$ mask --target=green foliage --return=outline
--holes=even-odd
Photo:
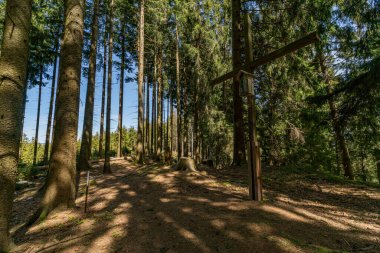
[[[124,155],[128,155],[132,153],[132,152],[135,148],[135,144],[137,139],[137,134],[136,130],[132,127],[128,128],[123,127],[123,132],[122,151]],[[115,132],[111,132],[111,138],[110,149],[111,157],[116,155],[118,142],[118,133],[116,130]],[[97,133],[93,136],[92,143],[92,155],[93,159],[95,159],[99,157],[99,133]]]
[[[313,31],[318,31],[321,39],[316,45],[311,45],[256,69],[254,79],[257,109],[257,127],[264,166],[296,168],[311,172],[332,174],[340,176],[342,172],[342,160],[336,135],[334,131],[329,103],[333,99],[342,133],[348,148],[356,180],[375,181],[380,175],[379,154],[380,98],[378,78],[380,31],[379,6],[376,1],[359,0],[297,1],[280,1],[258,0],[254,1],[243,1],[242,13],[249,12],[252,20],[254,58],[259,58]],[[233,110],[231,80],[214,87],[209,86],[211,80],[231,70],[231,1],[210,0],[166,1],[153,0],[145,2],[145,74],[150,85],[157,82],[157,73],[162,73],[165,100],[173,99],[173,103],[179,108],[175,90],[180,85],[181,110],[177,113],[190,124],[182,129],[182,134],[190,136],[192,132],[198,132],[202,147],[219,166],[227,167],[232,159]],[[45,73],[58,51],[57,41],[62,31],[62,2],[57,0],[37,1],[33,2],[33,14],[31,38],[31,53],[29,63],[29,78],[31,85],[38,84],[41,71]],[[137,29],[139,0],[115,0],[115,54],[120,58],[123,36],[127,50],[126,70],[131,71],[137,56]],[[136,130],[123,128],[123,153],[133,153],[136,139]],[[89,44],[92,2],[87,0],[85,29],[84,58],[84,71]],[[33,149],[32,141],[24,139],[21,150],[21,162],[31,164]],[[102,1],[98,47],[102,47],[105,32],[105,14],[107,10],[107,1]],[[179,35],[180,83],[176,80],[176,31]],[[99,134],[95,134],[92,143],[92,154],[94,158],[98,157]],[[154,69],[155,57],[162,52],[163,69]],[[111,151],[116,153],[118,136],[114,131],[111,135]],[[4,1],[0,1],[0,22],[4,17]],[[38,145],[38,161],[42,160],[42,144]],[[135,77],[126,77],[127,82]],[[321,70],[324,64],[327,71]],[[247,61],[243,53],[242,60]],[[164,133],[168,127],[164,124]]]
[[[34,0],[32,5],[33,9],[32,16],[32,26],[30,34],[30,48],[28,70],[28,77],[31,87],[40,84],[42,78],[46,77],[51,78],[47,73],[47,66],[52,64],[58,52],[59,42],[59,38],[62,30],[63,14],[63,3],[59,0],[52,0],[44,1]],[[46,85],[42,83],[43,86]]]
[[[34,145],[34,139],[28,139],[26,135],[24,135],[23,140],[20,147],[20,151],[21,155],[19,160],[21,165],[22,164],[30,165],[33,163]],[[36,162],[37,160],[37,165],[43,165],[43,159],[44,145],[40,143],[39,143],[37,147],[37,157]]]

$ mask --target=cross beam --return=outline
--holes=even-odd
[[[243,65],[242,67],[232,71],[217,78],[211,81],[211,85],[216,85],[227,80],[232,78],[238,74],[242,70],[251,73],[258,67],[270,62],[276,59],[298,50],[299,49],[318,41],[319,41],[319,37],[316,32],[312,32],[304,37],[291,43],[256,60],[251,61]]]
[[[248,80],[244,78],[251,75],[255,70],[258,67],[276,59],[286,55],[315,42],[319,40],[319,38],[316,32],[314,32],[296,41],[262,57],[253,61],[251,25],[251,21],[248,14],[245,15],[245,52],[248,62],[242,66],[212,81],[211,80],[211,85],[215,85],[225,81],[231,78],[243,79],[243,87],[250,85]],[[254,90],[253,88],[245,95],[247,96],[248,112],[249,137],[248,154],[248,170],[249,192],[249,199],[257,201],[262,201],[262,185],[261,168],[260,149],[256,131],[256,110]],[[252,76],[250,82],[254,82]]]

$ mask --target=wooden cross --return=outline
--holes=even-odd
[[[251,89],[247,89],[248,116],[249,132],[248,159],[248,165],[249,197],[251,200],[260,201],[262,200],[262,184],[261,169],[260,148],[257,140],[256,125],[256,111],[253,84],[253,74],[255,69],[276,59],[291,53],[299,49],[307,46],[319,40],[319,38],[316,32],[314,32],[298,40],[260,58],[256,60],[253,59],[252,40],[252,26],[250,18],[248,14],[245,14],[245,22],[244,26],[245,30],[245,51],[247,62],[242,66],[222,76],[217,78],[211,82],[211,85],[215,85],[235,77],[246,79],[242,82],[248,85],[252,85]],[[252,84],[248,84],[251,80]]]

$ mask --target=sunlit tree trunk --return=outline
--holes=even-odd
[[[0,252],[5,252],[10,251],[10,247],[11,241],[9,231],[9,226],[13,201],[17,172],[17,168],[21,134],[24,105],[23,101],[26,92],[27,76],[27,68],[29,49],[29,38],[31,15],[31,0],[7,0],[6,5],[6,13],[4,22],[3,35],[0,60],[0,77],[2,81],[0,87],[0,204]]]
[[[126,52],[125,47],[125,20],[122,25],[121,46],[122,51],[121,54],[121,64],[120,77],[119,98],[119,104],[118,125],[118,140],[117,157],[121,157],[123,156],[122,152],[122,148],[123,134],[122,135],[123,129],[122,125],[123,123],[123,105],[124,89],[124,85],[125,57]],[[126,18],[125,16],[124,19]]]
[[[37,161],[38,143],[39,126],[40,118],[41,100],[42,91],[43,73],[43,65],[41,65],[40,67],[40,71],[39,88],[38,86],[39,90],[37,111],[36,128],[35,132],[34,145],[34,150],[33,161],[33,165],[36,165]]]
[[[45,145],[44,152],[44,164],[46,165],[48,164],[49,156],[50,142],[51,130],[53,118],[54,99],[55,97],[56,77],[57,68],[58,64],[58,54],[59,53],[55,52],[55,55],[53,67],[53,71],[52,84],[50,98],[49,106],[48,119],[48,123],[46,131]],[[57,36],[56,41],[55,49],[58,51],[59,49],[59,39]]]
[[[146,127],[145,131],[146,141],[145,140],[146,146],[146,153],[149,153],[150,148],[149,135],[150,127],[149,122],[149,118],[150,110],[149,112],[150,106],[150,97],[149,80],[147,75],[146,77],[146,107],[145,105],[146,111],[146,115],[145,119],[146,123],[145,122]]]
[[[107,82],[107,35],[108,33],[107,28],[109,20],[109,17],[107,13],[106,15],[106,23],[104,33],[103,50],[103,77],[102,88],[101,109],[100,125],[99,140],[99,156],[100,158],[104,158],[103,144],[104,132],[104,125],[105,105],[106,84]]]
[[[79,158],[78,167],[78,171],[87,170],[91,168],[89,161],[91,157],[92,137],[93,127],[94,105],[95,86],[96,78],[96,60],[97,50],[98,26],[99,0],[94,0],[94,7],[92,19],[92,26],[91,43],[89,61],[88,79],[87,86],[87,92],[86,97],[84,118],[82,135],[82,139]]]
[[[138,122],[137,145],[137,162],[141,164],[143,161],[143,104],[143,88],[144,82],[143,84],[144,72],[144,0],[140,0],[140,13],[139,30],[138,63]]]
[[[105,160],[103,170],[103,174],[107,174],[111,173],[110,158],[110,151],[111,123],[111,109],[112,87],[112,69],[113,63],[112,59],[113,51],[113,9],[114,1],[110,0],[110,4],[109,25],[108,29],[109,33],[109,40],[108,45],[109,43],[108,54],[108,72],[107,95],[107,106],[106,125],[106,129],[105,152]]]
[[[182,122],[181,101],[181,93],[180,72],[180,65],[179,44],[179,37],[178,24],[176,21],[176,85],[177,85],[176,89],[177,109],[177,157],[178,161],[179,159],[182,155],[182,126]]]
[[[243,108],[242,99],[239,94],[239,80],[235,76],[232,84],[233,90],[234,125],[234,130],[233,143],[234,147],[233,152],[233,165],[239,166],[246,162],[245,149],[244,134],[243,115]],[[232,0],[232,52],[233,70],[237,69],[241,66],[242,62],[241,57],[241,33],[242,25],[240,12],[241,12],[241,0]]]
[[[47,184],[45,194],[41,203],[41,206],[34,217],[40,220],[45,218],[50,211],[59,206],[68,208],[75,206],[75,186],[76,164],[76,154],[77,134],[79,107],[81,69],[84,25],[84,14],[85,4],[84,0],[65,0],[65,12],[64,35],[61,51],[60,67],[57,98],[56,99],[56,128],[54,132]]]

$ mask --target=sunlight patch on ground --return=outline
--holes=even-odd
[[[100,171],[92,172],[95,184],[90,187],[89,204],[89,213],[83,214],[84,194],[76,200],[81,209],[72,211],[54,212],[43,222],[32,227],[19,243],[19,252],[24,253],[30,248],[32,253],[44,248],[46,252],[213,252],[263,252],[267,253],[278,252],[313,252],[322,248],[334,249],[338,252],[351,251],[354,247],[363,248],[377,244],[380,230],[379,219],[372,210],[365,212],[350,203],[341,203],[339,196],[333,195],[334,186],[330,189],[322,184],[315,189],[309,184],[290,186],[267,186],[264,192],[266,201],[259,203],[247,201],[247,188],[237,184],[240,179],[233,173],[234,179],[230,181],[218,177],[219,172],[214,175],[210,172],[205,175],[192,175],[174,172],[168,167],[162,168],[160,164],[149,164],[139,167],[124,160],[112,161],[113,176],[103,176]],[[366,193],[363,189],[364,194],[352,197],[363,201],[367,199],[376,207],[375,191]],[[342,194],[352,194],[349,190],[342,189]],[[324,246],[314,248],[314,244]]]
[[[291,252],[293,253],[304,252],[301,250],[295,245],[290,241],[284,238],[277,236],[271,236],[267,237],[268,240],[274,243],[286,252]]]
[[[297,214],[281,208],[273,206],[265,205],[260,207],[258,207],[262,210],[266,212],[267,212],[281,216],[283,218],[290,220],[295,220],[300,222],[304,222],[307,223],[311,221]]]

